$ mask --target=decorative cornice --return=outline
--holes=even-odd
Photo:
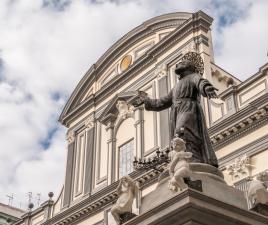
[[[258,115],[252,115],[256,117],[251,117],[246,119],[246,120],[241,123],[236,124],[232,127],[211,138],[214,148],[216,151],[221,148],[240,138],[245,135],[246,135],[251,132],[268,123],[268,117],[267,115],[263,116],[260,117],[259,113]]]
[[[209,129],[209,133],[211,137],[211,140],[215,150],[220,148],[241,137],[242,133],[244,135],[260,126],[262,126],[264,121],[268,121],[268,117],[267,113],[268,107],[267,100],[268,102],[268,94],[266,94],[261,97],[250,103],[248,106],[227,118],[220,123],[210,128]]]
[[[230,163],[232,161],[239,157],[240,157],[246,154],[249,157],[265,150],[266,148],[267,150],[268,140],[268,135],[264,135],[266,136],[261,137],[242,147],[237,149],[229,154],[219,159],[220,170],[222,170],[226,168]]]

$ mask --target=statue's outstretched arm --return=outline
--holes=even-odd
[[[195,77],[195,79],[196,85],[201,95],[208,98],[217,98],[217,93],[215,92],[219,90],[213,86],[208,80],[203,78],[199,75],[197,74]]]
[[[168,108],[171,107],[172,103],[172,95],[173,91],[171,90],[167,95],[158,99],[151,99],[148,97],[144,99],[145,109],[151,111],[160,111]]]

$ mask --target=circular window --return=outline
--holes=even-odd
[[[132,56],[130,55],[125,55],[120,64],[120,71],[122,72],[129,68],[130,64],[131,66],[132,60]]]

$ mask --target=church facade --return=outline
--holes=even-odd
[[[205,115],[210,137],[219,162],[219,168],[223,173],[227,183],[247,193],[248,183],[257,177],[267,175],[268,166],[266,162],[268,158],[268,86],[268,64],[263,65],[256,73],[243,82],[217,65],[214,61],[211,32],[212,18],[201,11],[194,13],[173,13],[160,16],[148,20],[125,35],[120,39],[94,64],[90,68],[78,84],[65,106],[59,120],[62,124],[68,128],[66,152],[67,156],[65,181],[63,189],[55,201],[49,200],[45,202],[38,208],[24,215],[16,224],[34,225],[41,224],[50,225],[79,224],[84,225],[115,224],[110,212],[111,208],[117,197],[116,188],[121,177],[128,174],[139,183],[139,189],[133,207],[133,212],[139,215],[139,210],[143,202],[143,198],[155,188],[159,172],[155,171],[140,172],[134,171],[132,163],[135,157],[141,158],[153,156],[158,149],[165,149],[169,144],[169,110],[158,112],[151,112],[144,110],[143,106],[135,108],[128,102],[137,90],[145,91],[152,99],[165,96],[178,81],[174,72],[175,66],[186,52],[198,52],[204,61],[204,71],[203,76],[219,89],[219,99],[210,99],[202,98],[201,102]]]

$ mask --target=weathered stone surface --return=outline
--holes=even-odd
[[[202,182],[202,191],[205,195],[216,199],[234,206],[242,208],[247,210],[247,202],[243,192],[239,190],[227,185],[223,179],[222,173],[216,168],[212,166],[206,164],[196,163],[190,163],[191,167],[193,171],[191,178],[192,181],[198,181],[198,180]],[[145,196],[142,201],[141,212],[142,213],[152,208],[157,206],[170,199],[177,195],[180,192],[174,192],[168,189],[168,184],[169,178],[166,172],[166,175],[162,175],[162,177],[158,184],[157,188],[152,192]]]
[[[243,192],[228,185],[218,180],[214,179],[210,177],[205,173],[197,173],[190,178],[193,180],[200,180],[202,183],[202,191],[205,195],[216,199],[229,204],[240,208],[247,209],[247,202]],[[142,213],[152,208],[157,206],[179,194],[179,192],[174,192],[168,189],[168,184],[169,178],[165,178],[160,182],[155,190],[144,197],[142,201],[141,212]]]
[[[200,163],[189,163],[190,169],[193,173],[202,175],[210,177],[213,180],[215,180],[223,183],[226,184],[223,174],[220,170],[215,167],[208,164]],[[169,173],[168,168],[161,173],[161,174],[158,180],[159,184],[160,183],[168,177],[169,177]]]
[[[205,194],[191,189],[187,189],[183,191],[175,194],[171,197],[167,198],[160,204],[156,205],[150,209],[144,211],[140,215],[125,223],[125,225],[151,225],[155,224],[160,225],[216,225],[214,224],[223,225],[268,225],[268,217],[231,205],[208,196]]]
[[[266,183],[260,180],[252,180],[249,186],[248,193],[249,199],[251,203],[253,206],[259,203],[266,204],[268,205],[268,194],[267,187]]]

